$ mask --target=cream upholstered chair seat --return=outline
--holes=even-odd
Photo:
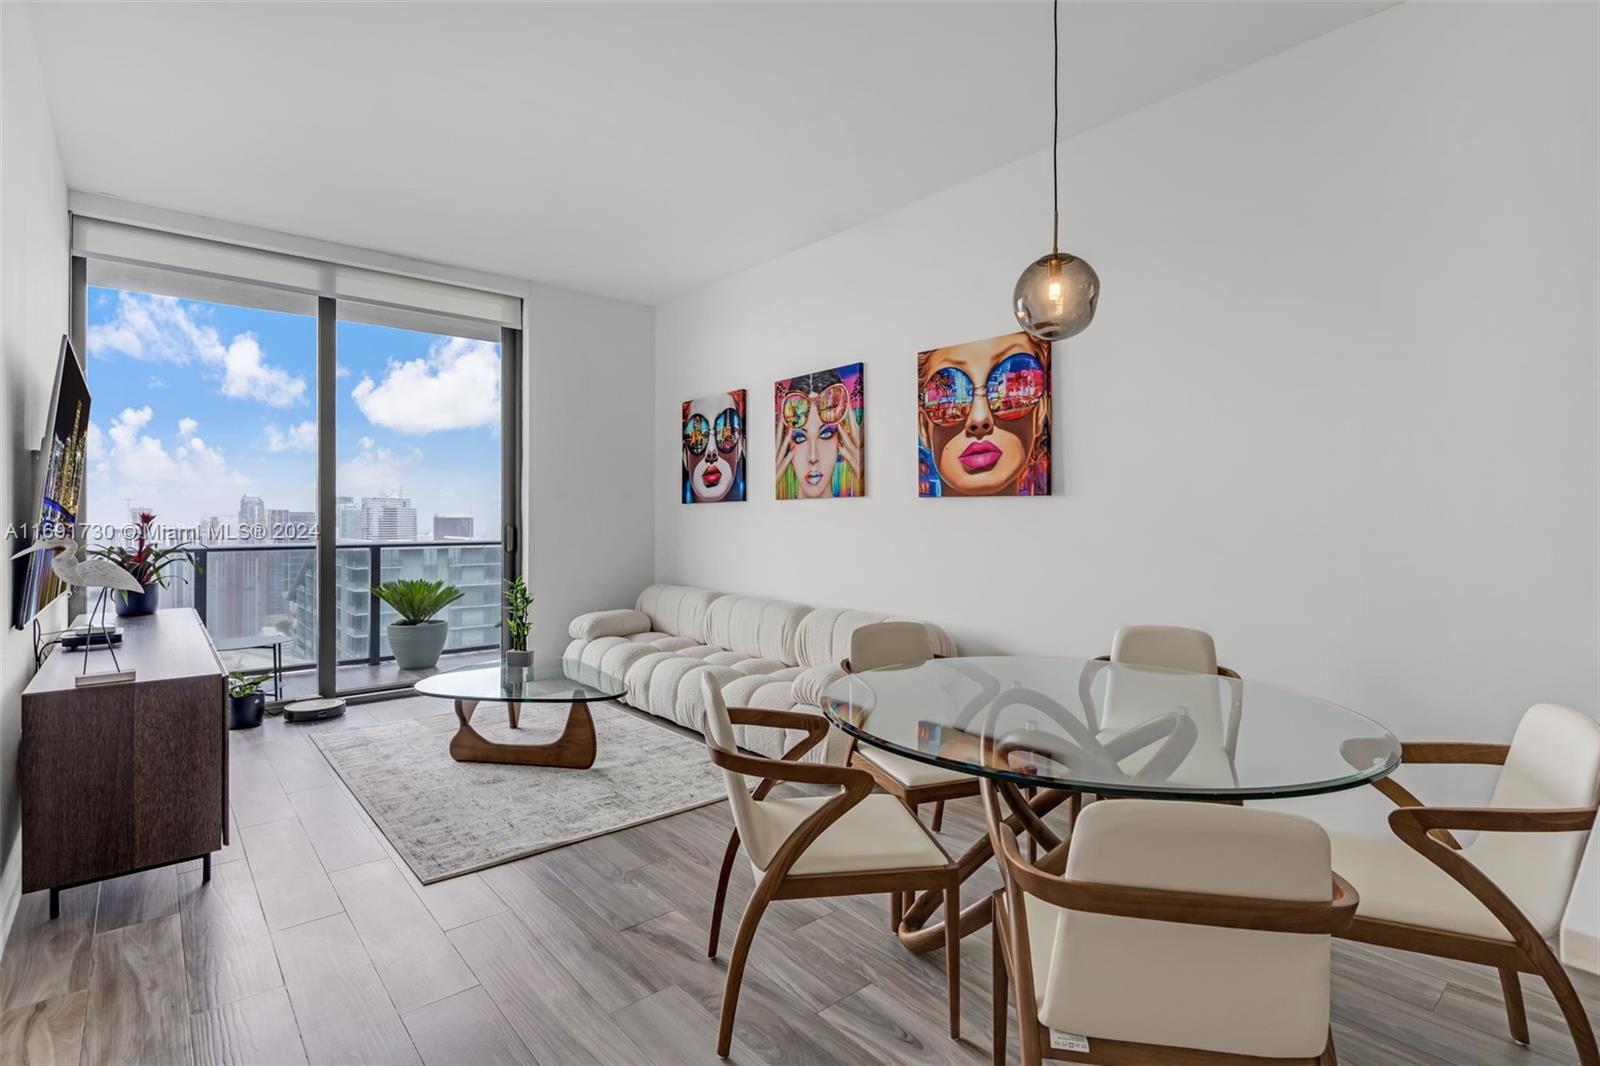
[[[915,760],[884,750],[862,745],[856,749],[857,756],[868,761],[903,784],[910,786],[944,784],[971,780],[970,775]]]
[[[1398,839],[1377,839],[1342,833],[1330,833],[1334,868],[1360,891],[1359,916],[1428,927],[1510,942],[1511,934],[1475,896],[1448,874]],[[1555,930],[1540,930],[1547,937]]]
[[[925,834],[904,805],[891,795],[874,793],[849,810],[815,839],[790,869],[793,875],[816,875],[853,872],[871,869],[899,869],[942,865],[947,859]],[[775,840],[779,845],[802,821],[832,797],[768,798],[755,802],[754,821],[760,827],[755,831],[764,845]],[[749,850],[756,873],[764,870],[777,844],[758,859],[754,845]]]

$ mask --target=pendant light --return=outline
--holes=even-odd
[[[1052,18],[1054,71],[1053,90],[1052,169],[1053,216],[1051,253],[1035,261],[1022,272],[1014,291],[1014,310],[1018,321],[1029,334],[1048,341],[1070,338],[1083,331],[1093,319],[1099,294],[1099,277],[1085,260],[1059,250],[1059,190],[1058,167],[1059,141],[1059,0],[1053,0]]]

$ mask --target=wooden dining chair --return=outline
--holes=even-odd
[[[896,797],[872,793],[873,778],[853,767],[796,761],[825,738],[830,727],[824,718],[802,712],[726,707],[718,680],[708,674],[701,680],[705,706],[704,736],[711,761],[723,770],[735,827],[720,871],[711,919],[708,956],[717,955],[721,921],[732,864],[743,841],[757,882],[741,918],[726,975],[717,1042],[718,1056],[728,1055],[742,976],[756,929],[767,906],[773,901],[887,892],[893,898],[918,890],[942,890],[947,915],[959,914],[959,870],[935,838]],[[742,754],[736,745],[734,725],[800,730],[807,735],[778,760]],[[946,921],[945,943],[950,1036],[959,1039],[959,921]],[[769,793],[780,782],[837,787],[831,795],[774,798]],[[752,791],[745,776],[761,779]]]
[[[1197,728],[1196,742],[1182,769],[1189,777],[1202,777],[1218,782],[1236,780],[1233,762],[1242,710],[1243,683],[1238,673],[1218,664],[1213,637],[1203,630],[1163,625],[1132,625],[1119,628],[1114,635],[1111,654],[1099,656],[1094,662],[1153,667],[1151,674],[1133,671],[1110,674],[1100,700],[1094,698],[1092,686],[1097,669],[1086,669],[1079,681],[1079,700],[1091,727],[1103,739],[1111,739],[1147,721],[1155,709],[1179,701]],[[1220,688],[1200,688],[1180,674],[1214,675],[1226,679],[1230,705],[1223,711]],[[1178,676],[1153,671],[1178,671]]]
[[[1213,636],[1204,631],[1183,627],[1160,625],[1131,625],[1119,628],[1114,635],[1111,654],[1099,656],[1096,661],[1147,667],[1198,674],[1213,674],[1229,679],[1230,704],[1222,730],[1222,745],[1231,755],[1236,741],[1242,702],[1242,687],[1240,675],[1229,667],[1218,665]],[[1094,674],[1087,671],[1080,685],[1080,693],[1086,712],[1093,713],[1097,708],[1088,691]],[[1114,708],[1118,700],[1109,686],[1101,710]],[[1100,722],[1103,727],[1112,723]]]
[[[847,764],[868,772],[879,787],[898,798],[916,815],[922,804],[933,803],[931,827],[935,833],[941,830],[945,800],[977,796],[977,780],[971,775],[921,762],[881,749],[852,744]],[[934,647],[927,629],[922,623],[886,621],[859,626],[851,635],[849,656],[840,665],[848,673],[893,665],[921,664],[935,657]]]
[[[1545,980],[1564,1015],[1583,1066],[1600,1066],[1594,1031],[1569,978],[1546,940],[1558,932],[1596,815],[1600,789],[1600,724],[1573,709],[1542,703],[1524,713],[1510,745],[1482,743],[1402,743],[1402,764],[1474,764],[1502,766],[1488,807],[1428,807],[1391,776],[1372,784],[1399,807],[1388,814],[1395,840],[1333,833],[1334,867],[1360,889],[1361,907],[1345,938],[1497,968],[1513,1040],[1526,1046],[1530,1039],[1518,974],[1537,974]],[[1353,764],[1370,764],[1355,741],[1345,745]],[[1463,847],[1453,831],[1476,831],[1478,837]]]
[[[985,813],[1005,884],[994,896],[993,1062],[1006,1061],[1008,1003],[1015,998],[1024,1066],[1046,1059],[1116,1066],[1236,1066],[1241,1063],[1336,1064],[1330,1023],[1329,936],[1349,925],[1357,905],[1355,890],[1332,871],[1328,836],[1316,823],[1292,814],[1220,805],[1127,799],[1097,803],[1082,810],[1071,839],[1033,864],[1022,857],[1015,833],[1001,820],[995,784],[984,781]]]

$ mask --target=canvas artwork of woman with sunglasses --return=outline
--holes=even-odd
[[[919,495],[924,497],[1017,495],[1038,496],[1050,494],[1050,344],[1022,331],[986,340],[925,351],[918,354]]]
[[[746,390],[740,389],[682,404],[682,503],[705,503],[743,501],[746,497],[745,464],[745,426]]]
[[[775,426],[776,496],[777,500],[854,497],[864,495],[864,469],[862,457],[863,387],[863,364],[858,363],[779,381],[775,385]]]

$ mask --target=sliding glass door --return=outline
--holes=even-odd
[[[342,303],[336,337],[339,390],[335,407],[335,575],[337,606],[336,692],[346,694],[411,682],[430,668],[396,659],[389,628],[401,618],[374,590],[381,583],[408,580],[439,582],[460,593],[436,618],[445,624],[445,642],[436,669],[495,659],[499,649],[503,511],[501,453],[503,425],[501,344],[495,339],[349,320],[367,309]]]

